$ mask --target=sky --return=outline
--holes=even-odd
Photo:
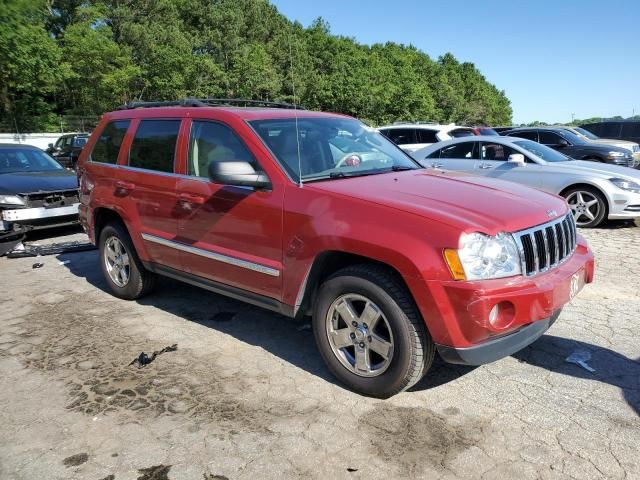
[[[628,116],[640,114],[640,0],[460,0],[456,1],[402,0],[318,0],[271,0],[282,14],[307,26],[318,16],[329,22],[333,34],[348,36],[363,44],[383,43],[389,41],[413,45],[435,59],[449,51],[460,61],[471,61],[489,81],[505,92],[512,103],[514,123],[526,123],[536,120],[551,122],[567,122],[574,118]]]

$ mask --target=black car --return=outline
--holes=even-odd
[[[637,167],[632,154],[629,150],[613,146],[598,144],[589,142],[565,129],[557,127],[524,127],[510,130],[501,135],[518,137],[532,140],[545,145],[559,151],[564,154],[575,159],[582,160],[588,160],[608,163],[622,166]]]
[[[581,127],[591,132],[599,137],[624,140],[633,142],[640,143],[640,121],[636,120],[628,120],[626,121],[606,121],[581,125]]]
[[[63,166],[67,168],[75,169],[78,157],[84,146],[87,142],[89,137],[89,133],[76,133],[74,134],[67,134],[60,137],[55,144],[49,144],[46,152],[54,158]]]
[[[78,194],[78,183],[76,175],[63,167],[46,153],[38,148],[26,145],[0,144],[0,242],[13,239],[30,230],[77,223],[79,199]]]

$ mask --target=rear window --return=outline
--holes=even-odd
[[[113,164],[117,163],[118,156],[121,145],[127,130],[130,124],[129,120],[112,121],[106,125],[98,138],[91,154],[90,161],[95,162]]]
[[[129,166],[144,169],[171,173],[173,170],[174,158],[178,134],[180,126],[180,120],[142,120],[137,129],[131,145],[129,159]]]

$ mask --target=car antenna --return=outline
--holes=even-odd
[[[290,59],[291,77],[293,97],[293,102],[295,122],[298,166],[299,167],[298,174],[298,183],[299,187],[303,188],[301,165],[301,157],[300,142],[298,120],[297,106],[295,88],[294,68],[292,51],[291,36],[289,36],[289,47]]]

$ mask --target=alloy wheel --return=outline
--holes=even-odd
[[[597,197],[594,194],[587,191],[579,190],[567,196],[566,200],[571,210],[577,225],[580,226],[588,225],[600,215],[602,207],[601,203]]]
[[[339,297],[331,304],[325,320],[326,332],[332,352],[344,367],[354,374],[364,377],[374,377],[382,374],[389,366],[393,357],[394,343],[390,325],[382,310],[371,300],[361,295],[355,294],[346,294]]]
[[[107,272],[110,278],[116,286],[123,288],[128,284],[130,277],[131,269],[129,256],[122,242],[116,236],[111,236],[106,240],[104,250],[104,260]]]

